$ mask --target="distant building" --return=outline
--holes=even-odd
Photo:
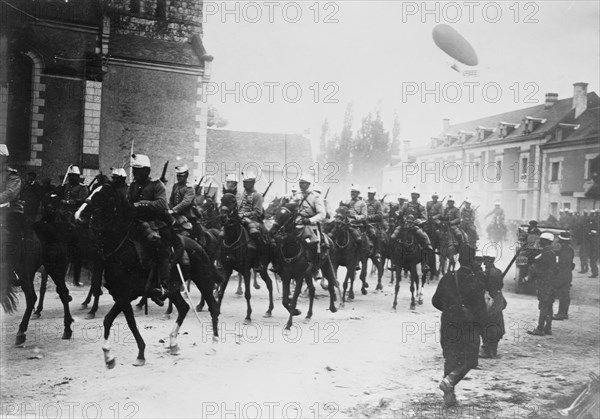
[[[210,176],[222,185],[227,174],[234,174],[240,177],[239,190],[242,186],[241,181],[242,172],[248,172],[258,174],[256,185],[259,192],[264,192],[268,184],[272,181],[267,198],[290,193],[292,189],[297,189],[298,179],[301,174],[309,175],[312,180],[318,179],[313,162],[311,140],[299,134],[268,133],[237,131],[221,128],[208,128],[207,135],[206,159],[203,169],[203,175]]]
[[[0,25],[0,123],[0,142],[6,142],[18,165],[25,170],[34,169],[43,176],[55,179],[63,175],[69,164],[79,164],[88,180],[101,169],[106,173],[111,166],[126,163],[133,143],[135,152],[149,155],[153,165],[153,175],[158,177],[164,161],[180,156],[196,176],[201,172],[201,162],[205,160],[207,107],[203,100],[203,87],[210,77],[209,64],[212,59],[202,45],[202,1],[168,0],[80,0],[74,1],[54,0],[26,1],[0,3],[2,21]]]
[[[600,206],[594,199],[584,196],[593,176],[591,161],[600,154],[600,99],[595,92],[587,93],[587,83],[574,83],[574,97],[560,100],[556,93],[548,93],[544,104],[453,125],[447,119],[443,120],[442,131],[432,138],[429,149],[413,150],[404,160],[384,169],[383,179],[384,191],[394,193],[407,193],[412,186],[420,186],[422,201],[429,200],[432,193],[437,191],[441,198],[453,194],[458,206],[467,195],[473,200],[475,206],[481,206],[480,215],[492,209],[494,201],[500,200],[509,219],[527,220],[531,218],[546,219],[550,213],[557,216],[559,211],[569,208],[574,211]]]

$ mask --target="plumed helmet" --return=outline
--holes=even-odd
[[[187,165],[186,164],[182,164],[182,165],[175,166],[175,170],[176,174],[182,174],[189,173],[189,169]]]
[[[554,242],[554,234],[550,232],[546,231],[547,232],[543,232],[540,236],[540,239],[544,239],[552,242],[553,240]]]
[[[69,175],[73,174],[77,175],[81,175],[81,173],[79,167],[75,165],[70,165],[67,171],[68,176]]]
[[[374,194],[376,193],[376,189],[373,187],[368,187],[367,193],[371,193]]]
[[[360,191],[360,186],[357,184],[352,184],[350,190],[351,191],[361,192]]]
[[[148,156],[147,155],[137,154],[133,154],[131,157],[131,167],[134,168],[150,168],[151,166],[150,160]]]
[[[238,179],[236,175],[229,173],[231,174],[227,174],[225,180],[227,182],[238,182]]]
[[[125,178],[127,177],[126,171],[122,168],[112,168],[111,166],[111,175]]]

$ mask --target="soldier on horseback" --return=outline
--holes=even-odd
[[[83,203],[89,194],[87,187],[81,184],[80,179],[81,174],[78,166],[72,165],[68,167],[67,176],[67,183],[63,186],[61,199],[62,209],[67,214],[67,220],[71,221],[75,212]]]
[[[299,226],[304,226],[301,237],[303,243],[311,250],[316,250],[321,243],[327,248],[327,242],[321,236],[317,224],[323,222],[326,218],[326,213],[324,204],[322,199],[318,193],[310,189],[311,183],[307,176],[302,176],[299,181],[299,191],[294,198],[298,205],[296,224]]]
[[[262,260],[267,248],[267,244],[265,240],[266,229],[263,223],[263,195],[254,189],[256,178],[254,174],[246,174],[243,180],[244,190],[238,198],[238,213],[242,221],[242,224],[246,226],[251,238],[255,243],[259,257],[256,259],[257,263],[256,270],[263,270],[266,268],[263,264]]]
[[[465,232],[468,239],[472,241],[474,245],[479,238],[476,228],[475,224],[476,218],[476,210],[471,207],[471,201],[469,198],[465,198],[464,203],[464,208],[461,209],[460,214],[461,221],[460,226],[461,230]]]
[[[350,226],[349,230],[355,242],[360,246],[363,244],[362,237],[362,229],[367,218],[367,204],[359,197],[360,193],[360,186],[354,183],[351,187],[351,198],[343,204],[349,208],[348,218],[350,219]]]
[[[173,185],[168,205],[169,205],[168,213],[175,218],[176,227],[183,230],[191,230],[192,225],[189,221],[193,221],[194,216],[192,212],[192,207],[194,202],[195,194],[194,187],[188,184],[189,170],[188,166],[184,164],[175,167],[177,182]]]
[[[443,207],[443,203],[438,200],[439,196],[436,191],[432,196],[432,201],[428,201],[426,204],[426,211],[429,222],[430,221],[437,223],[439,219],[443,214],[444,209]]]
[[[403,218],[403,222],[399,223],[391,237],[392,241],[398,238],[402,227],[402,224],[407,222],[410,215],[412,218],[410,227],[407,225],[410,229],[422,248],[429,251],[433,251],[429,237],[427,235],[419,226],[425,219],[425,208],[417,201],[420,195],[418,191],[414,190],[411,194],[411,201],[405,204],[401,210]]]
[[[380,259],[381,245],[379,235],[383,227],[383,211],[381,202],[375,199],[376,189],[373,187],[368,187],[368,198],[366,202],[367,208],[367,235],[372,242],[375,250],[375,257],[378,261]]]
[[[173,230],[173,218],[169,213],[164,184],[159,180],[150,179],[151,164],[147,155],[135,154],[132,158],[131,165],[133,173],[133,179],[128,192],[128,201],[135,211],[135,218],[139,221],[138,230],[142,240],[149,245],[153,259],[157,262],[156,273],[152,280],[152,288],[150,294],[152,298],[158,305],[163,305],[161,300],[165,295],[163,285],[168,283],[172,264],[183,251],[182,244]]]
[[[19,198],[22,185],[21,179],[16,169],[7,164],[7,160],[9,156],[9,152],[6,144],[0,144],[0,174],[1,178],[0,189],[0,236],[0,262],[6,261],[13,285],[20,285],[19,278],[12,273],[17,271],[17,266],[20,259],[21,249],[20,242],[22,237],[24,225],[24,220],[23,207]],[[4,276],[7,273],[3,270],[0,274]]]
[[[494,207],[491,212],[486,215],[483,219],[487,219],[489,216],[493,215],[493,220],[491,224],[486,228],[489,236],[494,224],[498,224],[504,236],[506,232],[506,227],[504,223],[505,218],[505,214],[503,210],[500,205],[500,201],[496,201]]]
[[[467,242],[465,234],[459,227],[461,223],[461,219],[460,212],[458,208],[454,206],[455,201],[453,197],[449,196],[445,210],[444,208],[444,213],[440,220],[447,222],[452,232],[458,243],[458,247],[462,247],[462,244]]]
[[[124,169],[116,167],[111,169],[111,185],[117,192],[119,196],[122,200],[122,202],[127,202],[127,191],[129,186],[126,182],[127,175]]]
[[[223,194],[227,193],[236,196],[238,203],[241,199],[241,194],[237,189],[238,181],[237,177],[233,174],[228,174],[226,177],[225,182],[225,186],[223,189]]]

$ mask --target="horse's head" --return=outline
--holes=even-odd
[[[103,222],[113,224],[122,217],[122,210],[121,205],[122,203],[113,187],[108,182],[95,188],[93,192],[88,197],[75,214],[75,219],[78,221],[82,221],[83,217],[90,211],[92,211],[94,215],[94,219],[98,222]]]
[[[227,193],[222,196],[219,209],[219,214],[223,223],[225,223],[232,219],[237,220],[238,219],[237,206],[237,199],[235,195]]]
[[[343,221],[345,222],[347,219],[350,211],[350,207],[344,203],[340,201],[339,207],[335,210],[336,214],[334,220],[338,222]]]
[[[282,228],[287,229],[292,227],[296,218],[298,206],[298,202],[289,202],[281,206],[274,211],[274,221],[271,231],[276,232]],[[287,200],[280,200],[283,202],[287,202]]]

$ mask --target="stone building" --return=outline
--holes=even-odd
[[[475,206],[480,206],[480,214],[490,211],[495,201],[501,201],[508,219],[525,220],[532,218],[546,219],[549,214],[557,215],[560,210],[580,211],[586,208],[600,207],[599,202],[584,195],[593,175],[590,162],[600,154],[600,99],[596,93],[587,91],[587,83],[575,83],[573,98],[559,99],[556,93],[547,93],[545,103],[539,105],[452,125],[449,120],[443,120],[442,131],[432,138],[428,148],[413,150],[404,156],[402,161],[384,169],[383,179],[384,191],[394,193],[407,193],[415,185],[421,189],[422,202],[428,200],[433,192],[438,192],[441,198],[454,195],[458,206],[467,195],[473,200]]]
[[[56,181],[63,175],[69,164],[79,164],[88,181],[100,170],[106,172],[112,166],[126,164],[133,143],[135,152],[149,155],[154,166],[153,175],[160,176],[160,169],[165,161],[180,156],[192,168],[194,176],[199,175],[205,157],[207,107],[203,98],[203,85],[209,80],[211,56],[207,55],[202,43],[202,1],[162,0],[81,0],[66,2],[62,0],[26,0],[1,3],[0,42],[0,61],[9,64],[0,66],[0,143],[6,143],[17,165],[24,170],[33,170]]]

